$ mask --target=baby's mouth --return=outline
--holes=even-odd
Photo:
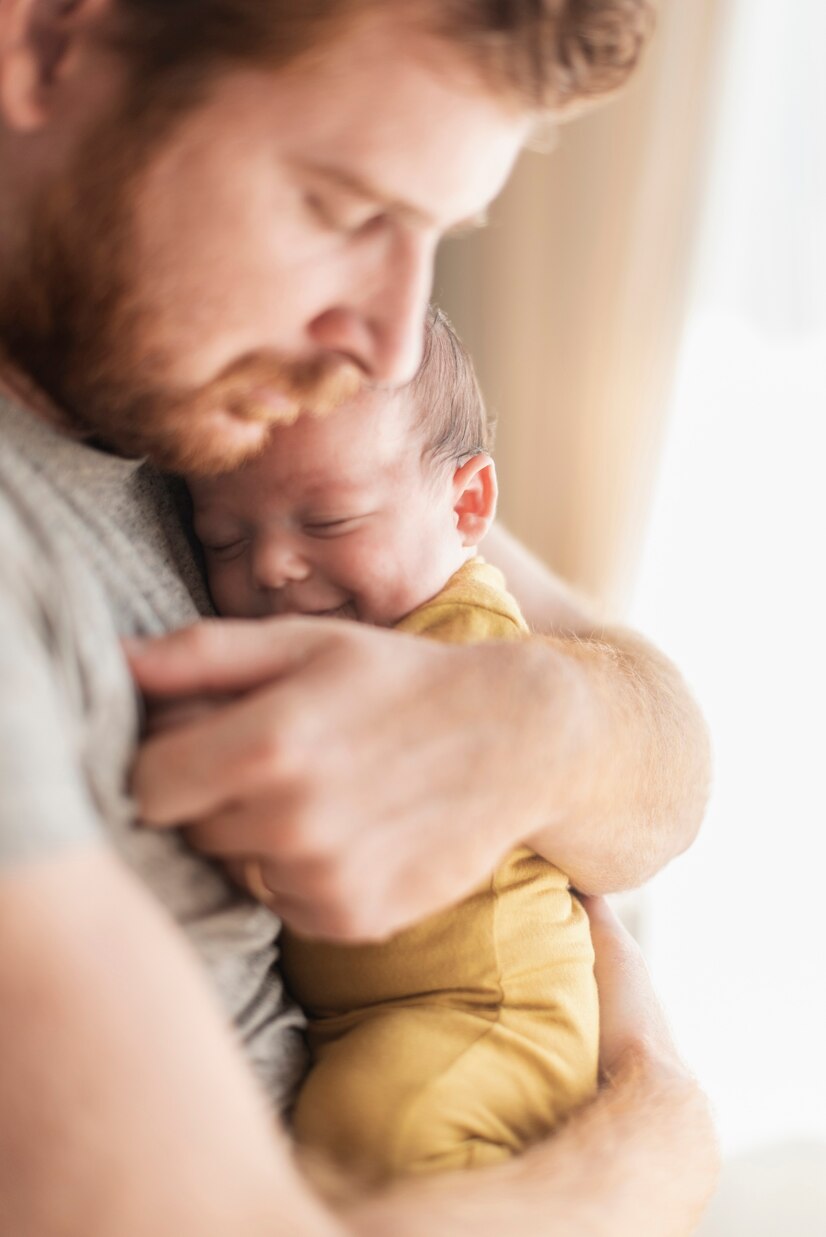
[[[271,598],[271,604],[266,607],[265,613],[272,617],[342,619],[356,620],[358,616],[354,600],[347,599],[334,606],[314,608],[306,604],[302,604],[301,600],[288,596]]]
[[[338,606],[323,610],[303,612],[305,617],[322,618],[331,618],[356,619],[355,607],[352,602],[346,601]]]

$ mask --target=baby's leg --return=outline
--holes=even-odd
[[[488,884],[461,904],[377,946],[347,948],[287,942],[287,969],[308,989],[314,1064],[296,1103],[295,1129],[298,1142],[327,1154],[334,1162],[369,1179],[473,1166],[507,1158],[543,1137],[593,1093],[597,1082],[598,1014],[587,915],[568,889],[565,876],[525,849],[507,859]],[[322,993],[330,1004],[322,1010]]]
[[[300,1094],[293,1117],[297,1142],[321,1152],[346,1170],[372,1182],[405,1175],[482,1166],[506,1159],[543,1137],[575,1107],[590,1096],[595,1085],[593,1045],[586,1048],[580,1028],[544,1009],[539,1013],[498,1009],[480,1012],[437,1003],[375,1010],[345,1034],[317,1049],[316,1062]],[[537,1018],[543,1023],[541,1035],[534,1032]],[[553,1038],[553,1052],[547,1051],[547,1039]]]
[[[292,1121],[297,1142],[320,1152],[357,1175],[373,1181],[410,1173],[461,1168],[496,1162],[516,1152],[520,1147],[511,1130],[494,1118],[490,1106],[469,1092],[461,1077],[463,1059],[490,1034],[495,1022],[442,1005],[392,1008],[375,1011],[339,1038],[318,1048],[316,1062],[299,1095]]]

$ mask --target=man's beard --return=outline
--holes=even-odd
[[[51,400],[74,433],[127,457],[149,457],[158,467],[175,473],[206,474],[230,470],[265,446],[267,425],[288,423],[304,410],[323,414],[356,394],[364,378],[358,367],[330,355],[299,363],[270,350],[239,357],[201,387],[180,389],[160,384],[170,369],[170,355],[142,348],[149,314],[139,297],[134,258],[133,201],[155,144],[133,124],[110,122],[85,143],[71,169],[53,182],[34,205],[25,237],[0,280],[0,353]]]

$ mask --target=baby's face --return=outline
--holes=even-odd
[[[293,614],[351,618],[379,625],[391,625],[438,592],[467,557],[453,508],[453,472],[449,467],[422,460],[422,444],[403,396],[367,392],[325,418],[302,416],[294,425],[274,428],[264,454],[231,474],[191,481],[195,530],[203,546],[213,600],[220,614],[241,617]]]

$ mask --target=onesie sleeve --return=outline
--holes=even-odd
[[[49,603],[46,584],[51,577],[40,546],[20,522],[10,519],[0,500],[0,761],[0,867],[72,846],[104,839],[100,819],[87,786],[80,760],[80,720],[71,704],[66,670],[60,664],[50,635],[59,616],[60,597],[53,595]]]
[[[508,640],[523,639],[527,632],[509,613],[454,600],[436,600],[414,612],[397,625],[397,630],[410,634],[423,635],[446,643],[471,644],[494,640]]]
[[[409,634],[422,635],[447,643],[472,644],[488,641],[515,640],[524,638],[531,633],[514,598],[507,592],[503,575],[480,558],[475,557],[463,565],[451,578],[440,592],[406,616],[396,626],[396,630]]]

